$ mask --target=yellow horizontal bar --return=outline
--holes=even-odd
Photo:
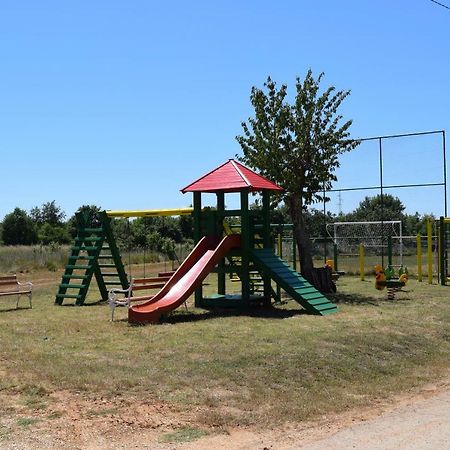
[[[181,208],[177,209],[166,209],[144,210],[120,210],[116,211],[112,210],[107,210],[106,213],[108,217],[146,217],[169,216],[175,216],[192,214],[194,208]]]
[[[450,223],[450,218],[444,218],[444,223]]]

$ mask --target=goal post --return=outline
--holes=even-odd
[[[401,266],[403,263],[403,245],[402,222],[398,220],[396,221],[372,221],[338,222],[327,224],[327,232],[332,239],[337,248],[338,254],[344,256],[355,256],[359,255],[359,248],[360,244],[364,245],[366,255],[382,256],[387,255],[389,238],[391,239],[395,261],[394,266]]]

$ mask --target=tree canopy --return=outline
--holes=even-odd
[[[279,199],[284,201],[289,211],[298,243],[302,273],[307,276],[313,267],[310,243],[306,232],[303,214],[307,207],[317,201],[323,201],[323,191],[331,188],[332,182],[336,180],[335,171],[339,166],[339,155],[355,148],[359,142],[350,138],[349,128],[353,124],[351,120],[344,121],[338,110],[350,91],[337,91],[333,85],[321,91],[320,86],[324,73],[319,74],[316,79],[310,69],[304,79],[297,78],[295,86],[296,92],[293,104],[289,103],[287,97],[287,85],[283,84],[278,88],[276,82],[269,77],[262,88],[252,87],[250,100],[254,110],[254,117],[250,117],[247,122],[242,122],[243,134],[236,137],[244,156],[237,156],[242,162],[257,170],[264,176],[281,186],[285,190]]]
[[[5,245],[29,245],[37,242],[37,235],[34,223],[25,211],[19,208],[15,208],[13,212],[6,215],[3,221],[2,239]]]

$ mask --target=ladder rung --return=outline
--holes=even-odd
[[[105,284],[108,285],[122,285],[122,282],[120,281],[105,281]]]
[[[82,247],[78,246],[75,246],[70,249],[73,251],[95,251],[99,248],[92,246],[86,246]]]
[[[91,228],[87,227],[89,228],[83,228],[82,231],[88,233],[103,233],[103,228]]]
[[[104,272],[106,273],[102,273],[103,278],[104,277],[108,277],[112,276],[111,277],[115,276],[115,277],[119,276],[119,274],[115,272],[106,272],[108,273]]]
[[[56,297],[59,298],[73,298],[78,299],[82,298],[82,295],[70,294],[57,294]]]
[[[66,269],[75,269],[86,270],[91,269],[91,266],[87,265],[68,265],[67,264]]]
[[[84,236],[86,237],[79,237],[79,236],[75,238],[76,243],[77,242],[83,242],[87,241],[94,242],[102,241],[103,239],[103,237],[94,236],[90,237]]]
[[[85,275],[76,275],[70,274],[72,275],[64,274],[63,277],[65,279],[86,279],[89,277]]]
[[[99,267],[102,268],[112,268],[117,266],[114,264],[99,264]]]
[[[113,259],[113,256],[111,255],[100,255],[99,254],[98,259]]]
[[[78,256],[69,256],[68,260],[93,260],[96,258],[92,256],[80,255],[76,255]]]
[[[60,288],[66,288],[81,289],[85,287],[84,285],[78,284],[72,284],[64,283],[59,285]]]

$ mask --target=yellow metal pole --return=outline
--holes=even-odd
[[[278,255],[281,259],[282,257],[282,237],[281,233],[278,233],[277,240],[277,249]]]
[[[361,243],[359,248],[360,252],[360,277],[361,281],[364,281],[365,277],[364,262],[364,245]]]
[[[433,282],[432,251],[432,220],[428,218],[427,225],[427,250],[428,272],[428,283],[430,284],[434,283]]]
[[[167,216],[174,216],[192,214],[193,212],[193,208],[180,208],[176,209],[166,209],[144,210],[118,210],[120,211],[107,210],[106,213],[108,217],[144,217]]]
[[[422,255],[421,240],[421,236],[419,233],[416,238],[417,256],[417,277],[419,282],[422,282]]]

